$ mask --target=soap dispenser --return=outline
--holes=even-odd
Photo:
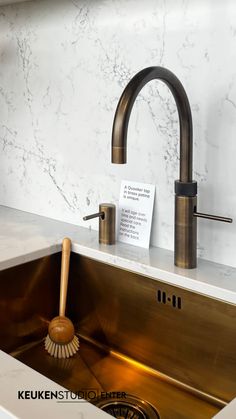
[[[99,205],[99,212],[83,217],[83,220],[86,221],[94,218],[99,217],[99,243],[104,244],[111,245],[115,243],[115,238],[116,216],[116,206],[113,204],[107,203],[103,203]]]

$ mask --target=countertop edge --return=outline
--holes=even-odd
[[[99,245],[98,240],[98,232],[96,231],[18,210],[0,206],[0,271],[46,256],[51,255],[60,251],[63,237],[68,236],[72,241],[72,251],[92,259],[157,280],[194,292],[232,304],[236,304],[236,268],[204,260],[198,258],[198,267],[194,269],[182,269],[174,266],[174,251],[153,247],[146,249],[118,242],[114,245]]]

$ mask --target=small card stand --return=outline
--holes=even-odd
[[[118,240],[121,242],[130,244],[146,248],[149,248],[153,211],[155,192],[155,185],[128,181],[122,181],[120,193],[118,217]]]

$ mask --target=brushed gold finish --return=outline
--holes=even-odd
[[[93,219],[99,217],[104,218],[105,214],[103,211],[101,212],[96,213],[86,216],[84,216],[83,219],[85,221]]]
[[[128,418],[132,419],[160,419],[159,413],[157,411],[151,404],[142,399],[128,394],[124,394],[124,397],[116,397],[111,400],[107,400],[101,397],[96,401],[96,406],[103,410],[107,413],[114,417],[114,413],[116,418],[120,419],[124,419]]]
[[[117,107],[113,123],[112,142],[112,162],[115,163],[117,158],[118,163],[126,163],[126,157],[122,159],[122,153],[126,156],[127,142],[127,134],[130,115],[137,96],[144,86],[151,80],[158,79],[165,83],[170,89],[175,99],[178,111],[180,124],[180,169],[179,178],[181,182],[192,182],[192,122],[191,111],[187,95],[182,85],[176,76],[170,71],[161,67],[150,67],[142,70],[133,77],[126,87],[122,94]]]
[[[60,275],[60,271],[61,253],[52,255],[5,270],[0,271],[0,343],[2,351],[9,352],[28,343],[38,339],[42,339],[47,332],[48,324],[58,311],[58,306],[60,287],[60,283],[58,279]]]
[[[221,222],[232,223],[233,221],[233,219],[228,217],[218,216],[210,214],[202,213],[198,212],[194,212],[193,215],[194,217],[203,218],[211,220],[219,221]]]
[[[82,335],[89,336],[98,341],[107,345],[114,350],[194,388],[226,402],[230,401],[236,395],[236,354],[235,350],[236,306],[154,280],[150,278],[80,256],[72,254],[72,274],[74,282],[73,291],[70,295],[70,317],[75,320],[79,319],[79,328]],[[161,302],[158,301],[158,291],[161,291]],[[178,308],[178,297],[180,302]]]
[[[116,351],[104,344],[102,344],[90,337],[80,334],[80,338],[90,344],[95,348],[105,351],[115,358],[126,363],[130,368],[133,367],[138,369],[147,374],[178,388],[196,397],[198,397],[202,400],[206,401],[208,403],[212,404],[221,408],[228,404],[223,400],[213,396],[212,395],[199,390],[173,378],[163,373],[148,366],[137,361],[130,357]]]
[[[235,396],[236,356],[235,349],[236,306],[191,292],[183,289],[72,253],[70,268],[70,281],[68,285],[67,314],[80,331],[80,350],[73,358],[59,359],[48,356],[43,347],[43,340],[49,321],[56,314],[59,294],[58,280],[60,255],[55,255],[0,272],[0,316],[1,320],[0,335],[1,348],[36,370],[72,391],[94,388],[99,392],[123,391],[145,400],[153,405],[160,414],[161,419],[210,419]],[[19,324],[24,333],[24,337],[19,337],[17,333]],[[35,318],[35,329],[29,321],[30,318]]]
[[[197,225],[196,218],[192,215],[196,209],[197,203],[197,198],[195,195],[194,197],[180,196],[175,195],[175,251],[174,255],[175,261],[175,265],[184,268],[196,268],[196,256],[197,234]]]
[[[94,214],[93,214],[83,217],[83,221],[84,219],[86,221],[94,218],[99,217],[99,243],[107,245],[110,245],[115,244],[116,236],[115,227],[116,229],[116,206],[113,204],[107,203],[103,203],[99,205],[99,212]]]
[[[148,373],[141,364],[131,365],[124,359],[119,359],[109,352],[92,344],[80,337],[80,352],[70,359],[56,359],[48,356],[42,349],[42,344],[29,349],[25,348],[22,352],[17,354],[17,359],[71,391],[76,392],[81,392],[84,390],[85,398],[96,405],[97,400],[86,398],[86,390],[93,389],[98,396],[102,393],[117,392],[123,392],[137,396],[151,403],[157,410],[160,415],[161,419],[211,419],[224,405],[219,406],[212,403],[186,391],[180,387],[172,385],[161,378]]]
[[[175,182],[175,190],[176,194],[175,205],[175,233],[174,262],[176,266],[183,268],[195,268],[197,261],[196,232],[196,217],[212,219],[217,221],[232,222],[232,219],[194,212],[191,199],[197,197],[197,183],[192,180],[192,151],[193,147],[192,130],[192,119],[191,110],[187,95],[183,86],[176,76],[170,70],[160,67],[150,67],[142,70],[132,78],[124,90],[120,98],[114,117],[112,135],[112,154],[111,158],[112,162],[120,164],[126,163],[127,145],[127,135],[130,116],[136,98],[143,87],[150,81],[156,79],[160,80],[168,86],[174,97],[177,107],[179,117],[180,133],[180,157],[179,180]],[[177,198],[186,198],[185,205]]]
[[[124,147],[122,147],[112,146],[112,163],[121,164],[123,164],[127,162],[126,152],[126,148]]]
[[[104,218],[100,217],[99,220],[99,243],[111,245],[115,243],[115,237],[116,215],[116,208],[114,204],[111,204],[103,203],[99,205],[99,211],[104,212]]]

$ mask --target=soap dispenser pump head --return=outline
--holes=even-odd
[[[99,243],[102,244],[111,245],[115,243],[116,235],[115,233],[116,229],[116,207],[114,204],[106,203],[101,203],[99,206],[99,212],[83,217],[83,220],[86,221],[95,218],[99,217]]]

